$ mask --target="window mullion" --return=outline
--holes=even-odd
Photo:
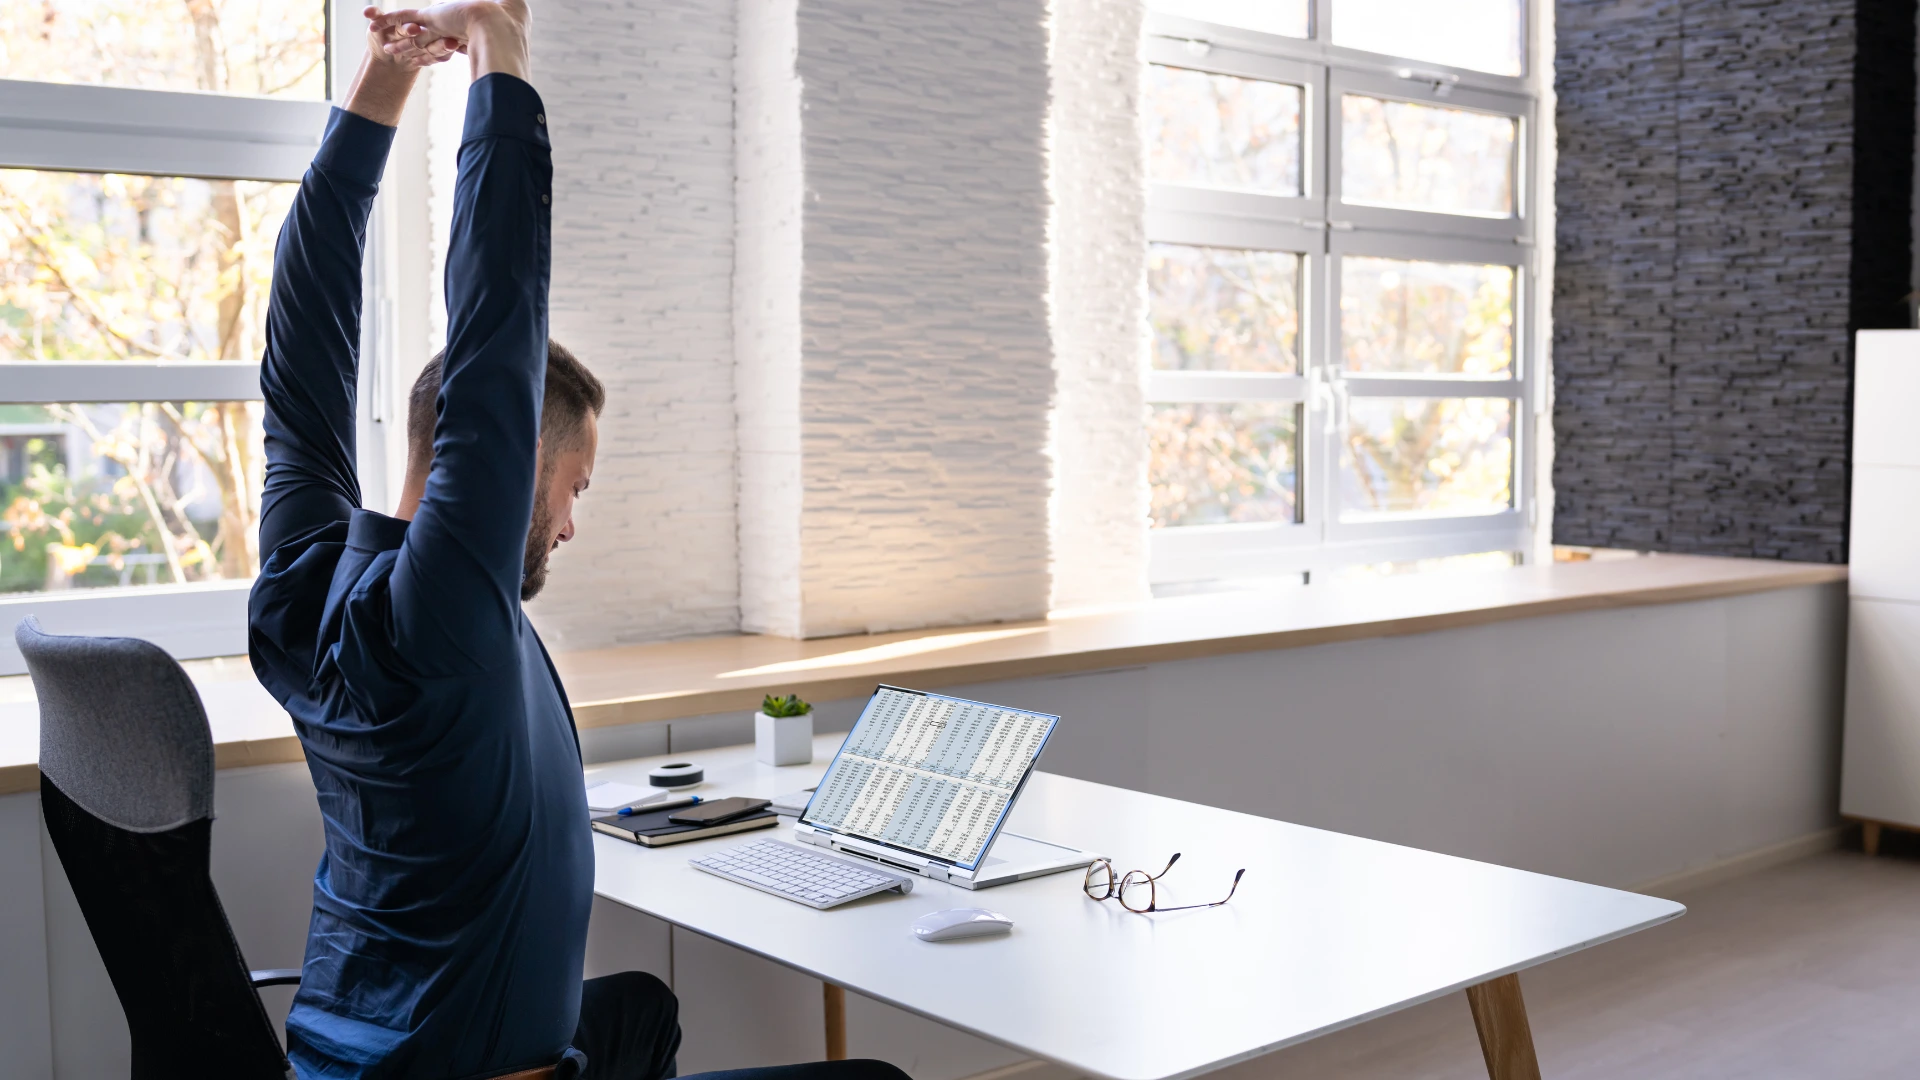
[[[0,80],[0,167],[64,171],[278,181],[299,180],[316,149],[330,107],[324,102],[245,98],[211,94]]]
[[[90,403],[137,401],[221,401],[260,400],[259,364],[243,362],[199,363],[155,363],[124,361],[93,363],[61,361],[57,362],[0,363],[0,386],[5,386],[4,401],[10,404]]]
[[[1156,370],[1148,373],[1146,397],[1149,402],[1305,401],[1309,395],[1309,379],[1300,376],[1233,372]]]
[[[1337,296],[1331,276],[1327,224],[1331,219],[1333,143],[1337,129],[1332,120],[1331,70],[1322,64],[1316,75],[1311,95],[1315,105],[1310,117],[1308,135],[1314,163],[1314,194],[1319,207],[1319,251],[1309,258],[1309,301],[1303,305],[1303,330],[1308,346],[1303,350],[1313,388],[1303,412],[1302,455],[1305,460],[1304,476],[1303,520],[1321,544],[1328,539],[1327,527],[1333,513],[1332,492],[1338,465],[1338,404],[1333,391],[1334,353],[1338,341]],[[1324,42],[1331,17],[1332,0],[1315,0],[1314,34]]]

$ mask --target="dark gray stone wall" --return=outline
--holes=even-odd
[[[1557,9],[1557,270],[1553,290],[1556,543],[1838,562],[1846,553],[1851,329],[1865,325],[1898,325],[1899,309],[1885,305],[1885,286],[1905,288],[1913,113],[1913,4],[1820,0],[1562,0]],[[1880,56],[1879,33],[1904,19],[1904,58]],[[1855,177],[1860,160],[1875,165],[1864,202]],[[1873,287],[1896,249],[1900,280]],[[1889,184],[1900,189],[1896,216],[1883,205]],[[1889,110],[1903,110],[1904,125],[1878,122]],[[1860,85],[1875,87],[1875,102],[1858,101]],[[1876,30],[1863,52],[1862,27]]]

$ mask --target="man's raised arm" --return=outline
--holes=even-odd
[[[546,368],[552,163],[543,104],[526,78],[526,4],[477,0],[391,14],[413,38],[443,50],[451,41],[467,51],[476,77],[469,91],[446,264],[447,335],[430,471],[390,580],[392,630],[417,669],[434,674],[495,666],[518,648],[521,586],[538,469],[538,447]]]
[[[276,252],[261,377],[265,407],[264,432],[266,461],[259,548],[266,558],[284,543],[324,525],[346,520],[361,501],[355,466],[355,406],[360,323],[362,266],[368,217],[404,103],[418,75],[418,67],[392,57],[381,46],[392,34],[374,34],[345,106],[332,111],[321,146],[307,172],[280,233]]]

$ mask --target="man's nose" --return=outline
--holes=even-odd
[[[576,529],[571,514],[556,539],[556,543],[562,543],[570,541]]]

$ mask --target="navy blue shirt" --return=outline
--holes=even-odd
[[[279,238],[262,372],[267,464],[260,533],[265,562],[250,599],[250,652],[257,676],[292,715],[315,785],[326,832],[301,983],[287,1025],[289,1055],[301,1077],[455,1076],[550,1063],[568,1046],[577,1022],[593,860],[576,733],[561,684],[520,603],[523,554],[535,495],[536,451],[546,363],[551,161],[541,100],[526,82],[498,73],[475,82],[469,93],[446,275],[449,334],[430,479],[411,523],[362,509],[355,471],[354,402],[365,227],[394,129],[336,109]]]

